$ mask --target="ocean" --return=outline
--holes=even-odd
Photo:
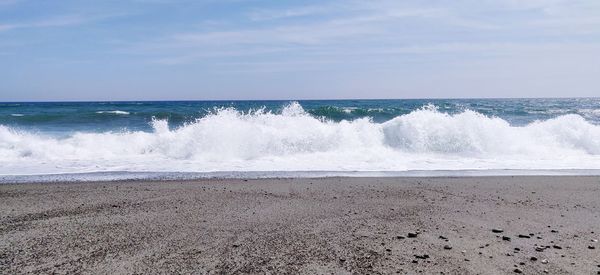
[[[128,178],[196,176],[234,176],[247,175],[262,176],[359,174],[434,174],[445,171],[455,174],[465,174],[474,171],[512,171],[517,174],[532,171],[568,171],[586,174],[600,169],[600,98],[575,98],[571,99],[425,99],[403,100],[315,100],[283,101],[167,101],[145,102],[0,102],[0,180],[9,181],[24,176],[42,179],[79,175],[83,178]]]

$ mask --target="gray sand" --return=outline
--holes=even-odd
[[[472,177],[468,178],[349,178],[242,180],[206,180],[179,182],[127,182],[0,185],[0,273],[80,273],[111,274],[150,273],[226,273],[387,274],[441,273],[450,274],[515,274],[516,267],[525,274],[593,274],[600,272],[600,243],[592,241],[600,238],[600,177]],[[415,238],[408,238],[408,232],[418,233]],[[493,228],[503,229],[502,233],[492,233]]]

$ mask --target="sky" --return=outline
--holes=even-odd
[[[344,0],[297,1],[211,0],[53,0],[0,0],[0,101],[126,100],[303,99],[401,98],[582,97],[600,96],[600,0],[378,0],[366,1]]]

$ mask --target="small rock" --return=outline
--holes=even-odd
[[[525,238],[529,239],[531,237],[529,235],[519,234],[518,237],[521,238]]]
[[[547,264],[549,261],[546,259],[542,259],[541,262],[543,264]]]
[[[418,235],[418,233],[414,232],[410,232],[407,234],[408,238],[416,238]]]
[[[589,248],[587,249],[593,249],[591,250],[595,249],[595,247],[591,245],[587,247]]]
[[[562,249],[562,247],[558,245],[553,245],[552,247],[555,249]]]
[[[512,271],[514,271],[514,273],[520,273],[518,274],[522,273],[522,270],[518,268],[516,268]]]
[[[439,236],[439,239],[447,240],[448,238],[444,236]]]
[[[530,260],[533,261],[537,261],[537,257],[530,257]]]
[[[449,245],[445,245],[443,248],[446,250],[451,250],[452,248],[453,247]]]
[[[422,254],[424,255],[413,255],[418,259],[427,259],[431,257],[427,254]]]
[[[504,230],[499,228],[496,228],[492,229],[492,232],[495,233],[500,233],[504,232]]]
[[[511,238],[507,236],[503,236],[502,239],[502,240],[507,241],[511,241]]]
[[[400,239],[405,239],[405,237],[403,236],[396,236],[397,239],[402,240]]]
[[[558,233],[558,231],[556,230],[552,230],[549,232],[554,233]]]

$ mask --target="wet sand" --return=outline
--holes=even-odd
[[[505,177],[428,178],[358,178],[215,180],[151,182],[132,181],[122,182],[19,184],[0,185],[0,274],[41,273],[145,274],[152,273],[236,274],[291,273],[318,274],[441,274],[544,274],[600,274],[600,207],[600,177]]]

